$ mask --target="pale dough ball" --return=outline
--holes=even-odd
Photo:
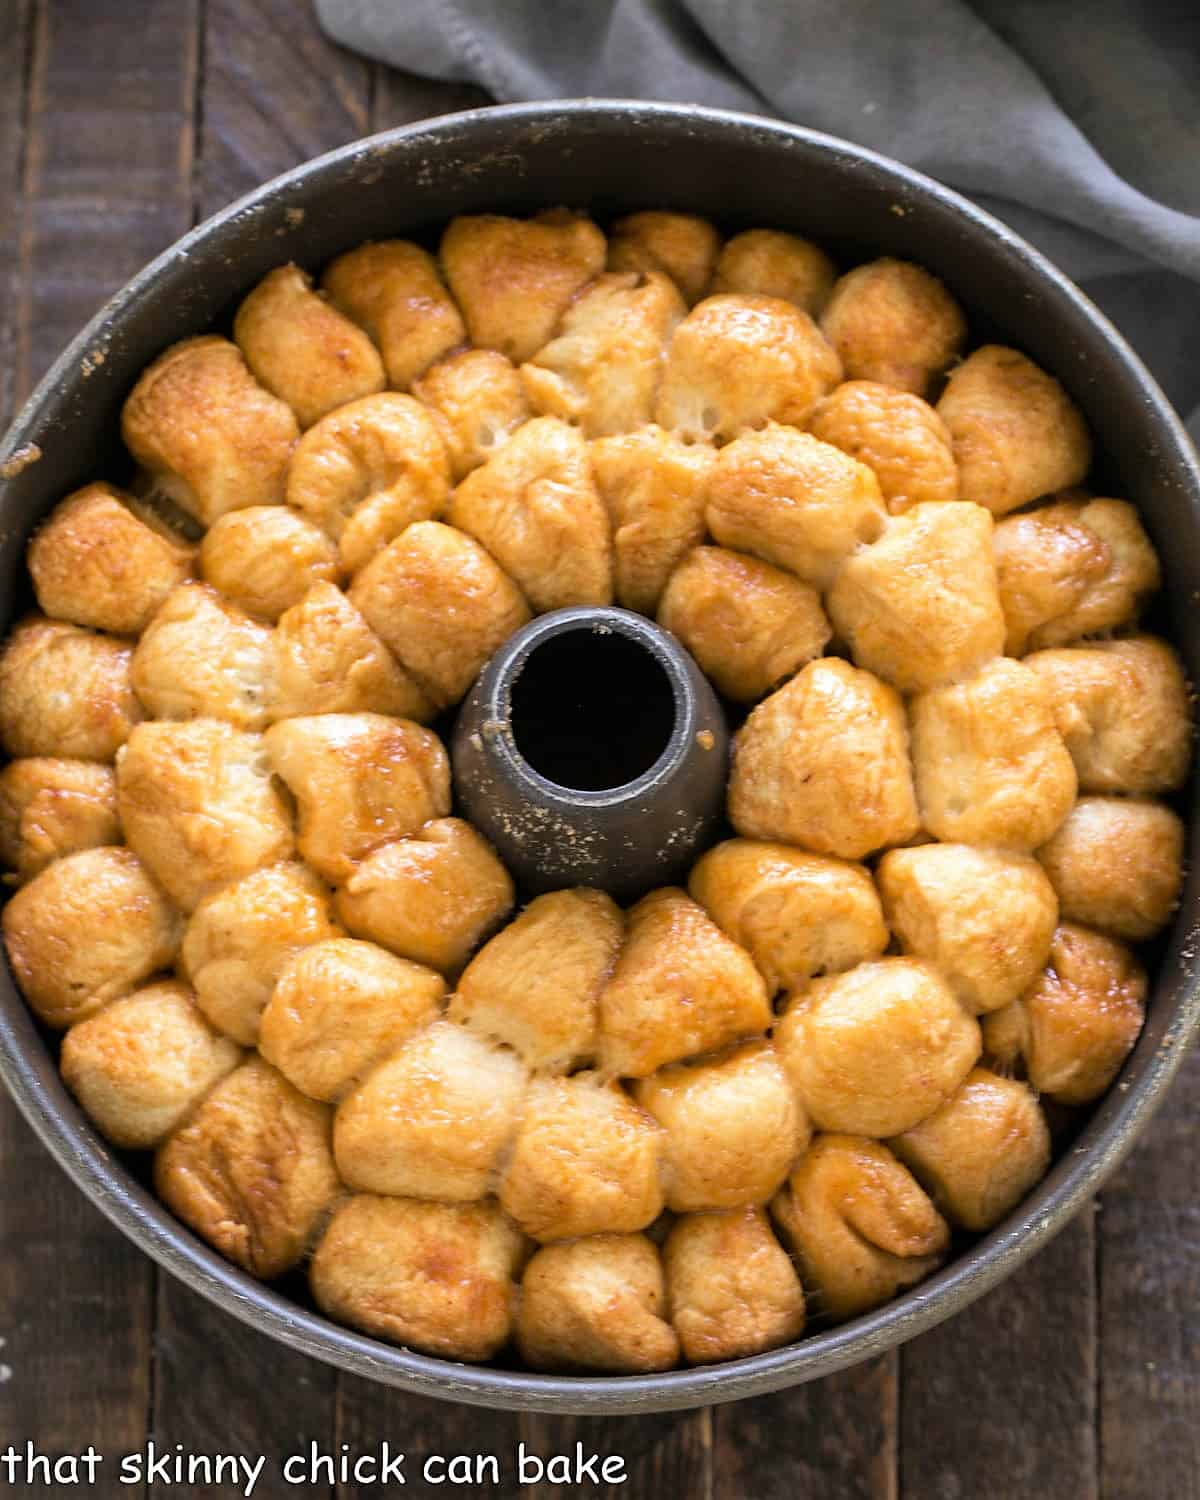
[[[241,1059],[240,1048],[208,1025],[186,985],[169,981],[154,984],[113,1002],[99,1013],[73,1027],[64,1039],[60,1061],[63,1078],[81,1106],[108,1140],[122,1149],[154,1148]]]
[[[291,409],[256,382],[236,345],[223,337],[207,335],[172,345],[143,372],[122,409],[122,437],[133,458],[147,470],[161,491],[205,527],[227,512],[246,506],[277,504],[284,500],[284,476],[299,430]]]
[[[248,1048],[257,1044],[260,1018],[288,961],[309,945],[337,935],[331,919],[329,893],[316,876],[302,863],[282,863],[252,872],[204,899],[192,914],[183,940],[182,968],[196,991],[197,1003],[210,1023]]]
[[[11,761],[0,773],[0,865],[15,873],[18,883],[31,879],[56,859],[86,849],[121,843],[122,833],[117,813],[115,774],[110,767],[93,762],[51,757],[31,757]]]
[[[271,270],[239,305],[233,324],[234,338],[251,370],[261,384],[291,407],[301,428],[307,428],[331,410],[357,398],[382,390],[386,383],[383,362],[371,339],[313,287],[311,276],[292,263]]]
[[[903,693],[919,692],[968,675],[1004,649],[1005,623],[999,599],[992,549],[992,517],[979,506],[957,502],[920,504],[891,520],[878,541],[847,558],[826,599],[837,633],[847,641],[855,662],[887,680]]]
[[[725,547],[754,554],[821,590],[828,588],[844,560],[860,546],[877,540],[883,533],[887,509],[872,470],[832,446],[790,427],[773,425],[763,431],[746,434],[726,446],[717,456],[710,484],[707,524],[715,540]]]
[[[1026,665],[1043,677],[1050,688],[1056,723],[1074,761],[1081,791],[1152,795],[1178,790],[1187,778],[1193,757],[1190,691],[1178,654],[1166,643],[1149,635],[1037,652],[1025,658]]]
[[[976,350],[951,372],[937,408],[951,435],[962,497],[1001,516],[1038,497],[1081,483],[1091,464],[1091,440],[1082,416],[1059,382],[1018,351],[998,345],[986,345]]]
[[[751,1042],[718,1059],[672,1066],[636,1083],[633,1091],[636,1101],[659,1122],[665,1133],[664,1168],[667,1207],[677,1214],[767,1202],[809,1142],[810,1130],[783,1068],[769,1042]]]
[[[603,605],[612,601],[612,555],[609,517],[592,479],[587,446],[579,430],[554,417],[538,417],[523,425],[495,455],[465,478],[453,492],[447,514],[449,523],[476,539],[518,585],[536,613],[576,605]]]
[[[373,713],[319,715],[287,719],[271,727],[263,741],[271,767],[287,786],[297,806],[297,846],[301,855],[322,877],[334,884],[348,880],[365,856],[384,845],[418,832],[426,823],[449,814],[451,798],[449,757],[435,733],[414,723]]]
[[[576,889],[551,892],[538,897],[508,926],[490,940],[469,963],[458,982],[449,1010],[452,1018],[513,1048],[531,1068],[549,1072],[566,1072],[594,1059],[598,1037],[598,997],[613,969],[624,938],[624,919],[610,896],[599,890]]]
[[[451,1201],[473,1201],[486,1195],[500,1159],[516,1131],[526,1080],[525,1068],[513,1053],[495,1046],[450,1021],[436,1021],[404,1042],[340,1103],[335,1117],[334,1150],[339,1173],[350,1188],[360,1191]]]
[[[106,1003],[136,988],[154,973],[170,967],[178,950],[181,933],[179,917],[135,854],[124,847],[101,847],[76,853],[55,861],[14,894],[3,910],[3,937],[15,978],[29,1006],[46,1025],[61,1030],[95,1013]]]
[[[557,208],[524,220],[489,214],[456,217],[441,238],[439,257],[449,285],[463,312],[471,344],[503,353],[517,365],[531,358],[551,337],[559,321],[577,293],[605,268],[606,238],[591,219]]]
[[[275,621],[286,610],[299,603],[318,582],[335,583],[340,573],[336,547],[323,531],[287,506],[249,507],[217,519],[200,545],[199,560],[202,577],[246,612]]]
[[[710,222],[697,216],[660,210],[645,210],[627,216],[613,223],[608,250],[608,265],[611,270],[659,271],[671,277],[690,306],[699,300],[710,284],[720,248],[720,237]]]
[[[1074,1106],[1090,1103],[1109,1088],[1136,1041],[1144,1022],[1147,981],[1146,973],[1127,945],[1086,929],[1064,922],[1056,931],[1046,969],[1020,999],[983,1020],[984,1052],[996,1067],[1011,1071],[1021,1065],[1033,1089],[1063,1105]]]
[[[773,1216],[798,1260],[811,1308],[838,1322],[863,1314],[928,1276],[940,1263],[949,1247],[949,1228],[911,1174],[881,1142],[856,1136],[832,1135],[817,1138],[771,1206]]]
[[[672,571],[687,553],[704,539],[707,487],[715,456],[711,446],[687,444],[653,424],[633,432],[595,440],[590,449],[593,479],[609,513],[613,534],[615,600],[621,607],[653,615]]]
[[[663,1207],[660,1174],[663,1140],[658,1124],[626,1096],[617,1084],[600,1082],[593,1074],[579,1073],[564,1079],[534,1078],[529,1087],[518,1132],[500,1182],[499,1199],[504,1208],[527,1234],[540,1241],[574,1239],[591,1234],[637,1232],[656,1220]]]
[[[449,456],[454,483],[458,481],[497,451],[530,416],[520,375],[507,357],[493,350],[464,349],[437,361],[413,386],[413,394],[425,404],[439,429]]]
[[[816,975],[841,972],[882,954],[890,938],[871,874],[861,865],[805,852],[782,844],[749,839],[734,839],[718,844],[696,863],[689,878],[688,890],[721,928],[750,953],[771,994],[796,989]]]
[[[847,973],[814,980],[794,997],[775,1029],[775,1042],[781,1059],[812,1122],[818,1129],[884,1138],[901,1133],[931,1114],[954,1092],[980,1056],[981,1029],[931,963],[903,958],[887,958],[862,964]]]
[[[426,824],[416,835],[383,846],[364,859],[337,895],[337,914],[352,934],[374,941],[404,957],[446,973],[458,972],[480,941],[497,927],[514,905],[513,883],[489,844],[470,825],[456,818],[442,818]]]
[[[817,401],[841,380],[840,361],[808,314],[792,303],[772,297],[727,294],[707,297],[679,324],[672,335],[655,414],[658,423],[688,439],[721,442],[773,421],[802,427]]]
[[[997,657],[967,682],[935,688],[916,697],[910,705],[913,765],[923,824],[937,839],[1030,851],[1049,839],[1072,808],[1078,786],[1073,763],[1056,726],[1050,692],[1042,678],[1017,661]]]
[[[330,1150],[330,1109],[300,1094],[279,1072],[254,1054],[219,1083],[186,1122],[159,1147],[154,1164],[155,1188],[169,1209],[225,1256],[262,1280],[277,1277],[301,1262],[340,1189]]]
[[[533,410],[577,423],[586,437],[595,438],[639,428],[651,420],[661,380],[666,343],[687,308],[670,278],[656,273],[602,273],[566,308],[557,335],[520,368],[525,394]]]
[[[130,848],[142,858],[173,900],[187,912],[223,886],[259,868],[286,859],[293,851],[292,825],[286,803],[271,777],[260,736],[245,733],[215,719],[199,719],[185,723],[147,723],[137,727],[117,766],[118,811]]]
[[[445,982],[435,971],[394,956],[376,945],[352,939],[335,937],[308,945],[284,964],[259,1026],[259,1049],[300,1091],[318,1100],[333,1102],[357,1079],[392,1052],[415,1031],[434,1018],[445,993]]]
[[[887,920],[904,952],[935,964],[967,1009],[976,1014],[997,1009],[1018,997],[1033,981],[1047,959],[1058,916],[1058,904],[1054,889],[1033,856],[965,845],[932,843],[888,852],[878,866],[877,877]]]
[[[892,688],[836,657],[815,660],[753,711],[735,740],[728,794],[729,818],[741,836],[799,844],[815,852],[855,860],[885,846],[907,842],[919,829],[903,704]]]
[[[917,504],[956,501],[959,497],[958,477],[949,431],[935,410],[918,396],[874,381],[856,380],[844,382],[815,407],[808,429],[815,437],[842,450],[873,470],[891,514],[901,514]]]
[[[21,620],[0,648],[0,745],[9,757],[45,756],[110,762],[143,715],[131,679],[132,649],[126,641],[32,614]]]
[[[762,1031],[770,1024],[771,1012],[765,985],[747,953],[735,943],[681,890],[665,887],[644,897],[628,914],[628,936],[610,980],[600,995],[601,1058],[605,1069],[618,1076],[645,1077],[664,1064],[713,1050]]]
[[[679,1361],[679,1341],[666,1317],[666,1300],[663,1270],[657,1247],[642,1234],[604,1234],[539,1249],[531,1259],[523,1275],[515,1341],[523,1359],[534,1369],[553,1371],[595,1371],[612,1374],[635,1374],[667,1370]]]
[[[950,1222],[971,1231],[984,1232],[1000,1222],[1044,1176],[1050,1164],[1051,1136],[1035,1094],[1024,1084],[975,1067],[952,1098],[927,1119],[890,1142],[892,1150],[909,1167]]]
[[[1090,796],[1081,798],[1051,839],[1038,850],[1038,857],[1057,894],[1063,920],[1083,924],[1132,942],[1152,938],[1168,924],[1177,904],[1182,884],[1185,837],[1183,823],[1171,809],[1154,801],[1113,797]]]
[[[670,577],[658,608],[658,622],[679,638],[720,693],[736,701],[750,702],[759,699],[823,651],[833,633],[816,591],[789,574],[746,554],[715,547],[696,547]]]
[[[822,330],[841,358],[847,379],[866,379],[923,397],[933,379],[951,364],[963,346],[967,331],[964,313],[941,281],[917,265],[888,257],[856,267],[837,280],[820,321]]]
[[[692,1364],[710,1364],[749,1356],[792,1342],[803,1332],[806,1314],[804,1292],[791,1260],[775,1238],[763,1209],[749,1206],[736,1210],[687,1215],[674,1223],[663,1250],[671,1318],[685,1358]]]
[[[91,483],[76,491],[57,506],[29,543],[27,559],[39,606],[46,615],[82,626],[123,635],[138,635],[172,589],[191,573],[193,551],[161,525],[150,524],[147,511],[137,515],[120,491],[105,483]]]
[[[446,1359],[478,1361],[491,1357],[508,1341],[516,1314],[517,1290],[514,1280],[526,1252],[522,1236],[493,1203],[447,1204],[357,1195],[339,1205],[313,1257],[309,1278],[316,1304],[331,1317],[378,1337]]]
[[[711,287],[712,293],[735,293],[770,296],[792,302],[816,317],[828,300],[836,280],[836,270],[828,256],[812,242],[794,235],[770,229],[754,229],[736,235],[726,242],[717,261]]]

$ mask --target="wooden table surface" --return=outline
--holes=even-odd
[[[378,1494],[363,1484],[286,1487],[277,1471],[283,1456],[316,1441],[327,1451],[376,1451],[382,1439],[410,1454],[407,1494],[446,1494],[414,1473],[422,1453],[513,1453],[519,1440],[543,1455],[575,1448],[624,1456],[629,1477],[607,1495],[715,1500],[944,1500],[1200,1498],[1200,1156],[1191,1117],[1200,1098],[1200,1058],[1192,1057],[1161,1116],[1106,1193],[1025,1270],[951,1322],[887,1357],[816,1384],[748,1402],[685,1414],[608,1420],[521,1417],[414,1399],[293,1355],[195,1297],[128,1245],[56,1168],[5,1097],[0,1100],[0,1443],[57,1455],[94,1447],[110,1461],[95,1489],[14,1485],[14,1495],[182,1496],[241,1493],[239,1488],[116,1484],[116,1458],[155,1441],[161,1450],[267,1456],[255,1496]],[[476,91],[395,74],[332,47],[318,34],[308,0],[0,0],[0,416],[6,416],[102,299],[186,229],[244,191],[302,160],[374,130],[487,101]],[[507,1461],[501,1485],[456,1492],[538,1497],[596,1492],[593,1487],[519,1486]]]

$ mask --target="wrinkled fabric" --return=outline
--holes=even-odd
[[[587,95],[694,102],[774,115],[849,139],[897,158],[974,198],[1053,258],[1121,326],[1200,437],[1200,89],[1200,9],[1195,0],[783,0],[316,0],[317,14],[334,40],[410,71],[441,79],[475,82],[502,102]]]

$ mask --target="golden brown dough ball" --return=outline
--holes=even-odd
[[[560,318],[576,294],[605,268],[606,244],[604,235],[590,219],[559,208],[522,220],[489,214],[456,217],[442,235],[439,254],[445,276],[463,312],[472,344],[500,351],[517,365],[530,358],[550,339]]]
[[[486,1195],[499,1159],[515,1133],[526,1082],[525,1070],[515,1054],[495,1046],[450,1021],[436,1021],[404,1042],[392,1056],[378,1065],[340,1104],[335,1118],[334,1147],[338,1171],[352,1190],[449,1201],[473,1201]]]
[[[366,334],[313,287],[312,278],[292,263],[271,270],[240,304],[233,325],[234,338],[251,370],[261,384],[291,407],[301,428],[307,428],[331,410],[357,398],[382,390],[387,382],[380,354]]]
[[[685,304],[670,278],[656,273],[614,272],[601,274],[566,309],[557,335],[520,368],[526,396],[535,411],[578,423],[586,437],[593,438],[629,431],[650,422],[661,379],[666,343],[676,325],[686,314]]]
[[[282,503],[284,496],[284,476],[299,430],[291,409],[257,383],[234,342],[209,334],[173,345],[144,371],[122,409],[122,437],[133,458],[147,470],[163,493],[205,527],[227,512],[246,506]]]
[[[750,1356],[798,1339],[805,1325],[805,1295],[790,1258],[778,1243],[762,1208],[746,1207],[737,1210],[689,1215],[674,1223],[663,1251],[671,1316],[685,1359],[696,1365]]]
[[[272,780],[261,739],[217,720],[201,719],[185,723],[147,723],[137,727],[117,766],[118,811],[130,848],[142,858],[173,900],[187,912],[223,886],[259,868],[286,859],[293,851],[292,827],[286,803]]]
[[[704,298],[673,331],[655,413],[657,423],[691,440],[726,441],[748,428],[759,428],[772,421],[802,427],[816,404],[841,378],[841,363],[808,314],[788,301],[772,297],[725,294]]]
[[[774,1031],[781,1060],[811,1120],[817,1129],[880,1137],[896,1135],[924,1119],[952,1095],[981,1054],[979,1023],[967,1013],[936,969],[927,962],[903,958],[890,958],[864,963],[846,973],[814,980],[794,997]]]
[[[862,544],[876,541],[883,532],[887,514],[877,481],[869,468],[808,434],[783,426],[769,426],[766,430],[744,435],[719,452],[711,478],[707,522],[714,539],[728,548],[748,552],[789,571],[818,589],[827,589],[844,559]]]
[[[143,715],[131,682],[132,649],[125,641],[36,615],[24,616],[0,649],[0,745],[9,757],[48,756],[110,762]]]
[[[1042,678],[1017,661],[999,657],[966,682],[940,687],[917,696],[910,705],[913,765],[924,828],[938,839],[1029,851],[1048,840],[1072,808],[1078,786],[1073,763],[1055,724],[1050,692]]]
[[[1006,652],[1019,656],[1030,650],[1068,644],[1084,636],[1126,626],[1136,619],[1146,598],[1158,588],[1161,580],[1157,556],[1131,504],[1116,499],[1063,499],[1002,521],[995,529],[994,546],[1000,595],[1007,623]]]
[[[767,1029],[772,1016],[765,985],[747,953],[723,933],[698,904],[677,888],[662,888],[644,897],[628,914],[628,936],[610,980],[600,995],[601,1055],[605,1068],[614,1075],[641,1078],[670,1062],[714,1050]]]
[[[497,927],[514,905],[513,883],[489,844],[470,825],[457,818],[442,818],[426,824],[418,834],[386,845],[370,854],[338,892],[337,911],[348,930],[410,959],[448,974],[459,970],[481,940]]]
[[[323,531],[287,506],[249,507],[220,517],[207,533],[198,552],[202,578],[248,613],[274,620],[305,597],[311,588],[321,582],[335,583],[340,573],[337,548]]]
[[[549,1072],[567,1071],[593,1059],[597,1044],[598,996],[611,973],[624,938],[624,917],[604,891],[581,889],[554,891],[538,897],[511,923],[485,945],[464,970],[450,1005],[451,1018],[511,1046],[531,1068]]]
[[[131,1149],[152,1149],[179,1124],[206,1093],[238,1064],[242,1054],[236,1043],[218,1034],[202,1016],[188,987],[180,983],[165,980],[116,1001],[70,1030],[63,1042],[60,1064],[64,1081],[105,1137],[116,1146]]]
[[[953,363],[966,339],[966,321],[961,309],[940,280],[916,264],[883,257],[855,268],[838,279],[820,321],[822,330],[841,358],[847,379],[867,379],[923,397],[933,378]]]
[[[431,414],[413,397],[390,391],[353,402],[332,412],[307,431],[296,447],[287,476],[286,501],[338,542],[341,566],[351,574],[359,570],[384,546],[413,523],[440,517],[450,494],[450,467],[445,445]]]
[[[902,514],[916,504],[954,501],[959,498],[958,476],[949,431],[935,410],[918,396],[874,381],[856,380],[844,382],[816,406],[808,429],[817,439],[833,445],[873,470],[891,514]]]
[[[720,248],[720,237],[710,222],[693,215],[657,210],[646,210],[629,215],[613,223],[608,251],[608,267],[615,271],[661,272],[671,277],[690,306],[703,296],[710,283]]]
[[[161,526],[149,524],[146,512],[135,514],[118,489],[104,483],[91,483],[78,490],[58,504],[28,545],[27,560],[40,608],[49,616],[119,635],[138,635],[172,589],[191,573],[193,551]]]
[[[397,957],[371,943],[345,938],[331,938],[302,949],[285,964],[259,1025],[259,1046],[263,1055],[306,1095],[324,1101],[335,1101],[349,1085],[435,1016],[445,992],[444,980],[435,971]]]
[[[185,1123],[160,1146],[155,1158],[154,1185],[169,1209],[225,1256],[258,1278],[271,1279],[294,1267],[303,1257],[340,1189],[330,1149],[331,1113],[327,1107],[305,1097],[264,1060],[254,1054],[220,1082]]]
[[[993,1011],[1018,997],[1032,982],[1046,961],[1057,921],[1058,905],[1053,887],[1033,856],[959,844],[930,843],[915,848],[892,850],[880,861],[877,877],[887,919],[904,952],[935,964],[971,1013]]]
[[[840,1133],[817,1138],[771,1206],[773,1215],[799,1262],[811,1309],[839,1322],[863,1314],[920,1281],[936,1269],[949,1246],[949,1228],[911,1174],[881,1142]]]
[[[835,628],[849,645],[855,662],[888,680],[903,693],[918,692],[967,675],[1004,649],[1005,623],[999,600],[992,549],[992,517],[980,506],[955,502],[921,504],[891,520],[878,541],[847,558],[826,599]]]
[[[405,391],[429,366],[465,340],[466,330],[460,312],[446,289],[433,256],[415,244],[397,239],[366,243],[336,258],[322,275],[322,287],[339,309],[363,328],[381,351],[390,386]]]
[[[413,524],[360,572],[350,591],[351,601],[412,677],[439,707],[447,707],[465,694],[491,655],[514,631],[531,619],[529,608],[518,587],[473,537],[435,521]]]
[[[811,662],[796,677],[756,707],[735,739],[727,809],[735,830],[744,837],[795,843],[819,853],[856,860],[878,849],[910,840],[919,829],[903,704],[892,688],[836,657]]]
[[[712,293],[734,293],[769,296],[793,302],[815,317],[828,301],[836,279],[836,269],[824,251],[810,241],[784,232],[767,229],[754,229],[736,235],[726,242],[717,261],[711,287]]]
[[[494,1203],[448,1204],[356,1195],[338,1207],[315,1253],[309,1278],[317,1305],[331,1317],[378,1337],[443,1358],[478,1361],[491,1357],[508,1341],[516,1312],[517,1292],[514,1280],[524,1256],[524,1239]]]
[[[994,1066],[1012,1070],[1021,1063],[1031,1086],[1040,1093],[1067,1106],[1085,1105],[1107,1091],[1137,1039],[1143,1024],[1148,978],[1132,952],[1122,943],[1070,923],[1062,923],[1056,931],[1048,963],[1041,976],[1019,1000],[985,1018],[983,1028],[985,1050]]]
[[[728,935],[750,953],[771,994],[800,987],[812,976],[843,971],[882,953],[890,940],[873,880],[864,866],[804,852],[783,844],[733,838],[714,847],[694,865],[688,883],[689,892]]]
[[[1089,795],[1080,799],[1052,838],[1038,850],[1038,857],[1058,896],[1062,917],[1130,941],[1146,940],[1165,928],[1176,906],[1182,884],[1185,837],[1183,825],[1174,811],[1154,801]]]
[[[501,1179],[498,1198],[504,1208],[528,1235],[543,1242],[589,1235],[640,1231],[654,1221],[663,1208],[660,1174],[663,1140],[658,1124],[626,1096],[617,1084],[600,1082],[595,1075],[582,1073],[563,1079],[532,1079],[517,1136]]]
[[[721,694],[736,701],[756,701],[822,652],[832,633],[818,594],[793,576],[748,555],[714,547],[695,547],[671,576],[659,605],[658,622],[680,639]]]
[[[425,404],[438,427],[450,460],[453,479],[456,483],[494,454],[530,416],[520,375],[507,357],[493,350],[464,349],[436,362],[413,386],[413,394]]]
[[[995,344],[978,348],[952,372],[936,408],[951,434],[962,498],[984,506],[999,516],[1046,494],[1081,483],[1091,464],[1091,440],[1082,416],[1059,382],[1018,351]]]
[[[414,723],[371,713],[322,715],[284,720],[269,729],[263,742],[273,769],[296,799],[298,818],[297,844],[300,854],[331,884],[347,880],[365,856],[383,845],[417,832],[423,825],[450,812],[450,771],[448,757],[436,734]]]
[[[116,807],[115,775],[112,768],[92,762],[50,757],[33,757],[11,761],[0,773],[0,865],[14,872],[18,883],[29,880],[57,858],[86,849],[120,843],[122,835]]]
[[[609,516],[592,480],[587,444],[577,429],[553,417],[538,417],[525,424],[499,452],[465,478],[452,493],[447,521],[480,542],[520,588],[536,613],[574,605],[603,605],[612,601],[612,554]]]
[[[1099,642],[1084,647],[1051,649],[1029,655],[1025,663],[1049,684],[1057,726],[1073,759],[1081,791],[1153,795],[1178,790],[1186,779],[1193,759],[1190,691],[1181,662],[1169,644],[1148,635],[1130,639]]]
[[[310,944],[335,937],[338,930],[331,921],[329,893],[313,873],[300,863],[283,863],[252,872],[203,900],[189,919],[182,950],[183,969],[196,991],[197,1002],[211,1024],[247,1047],[257,1044],[260,1017],[287,962]]]
[[[271,628],[245,614],[208,584],[184,583],[167,598],[144,633],[132,656],[130,680],[150,718],[184,720],[200,717],[221,719],[244,731],[266,728],[274,695],[274,655]]]
[[[638,1104],[656,1119],[665,1132],[664,1171],[666,1206],[676,1214],[767,1202],[809,1142],[810,1130],[783,1068],[769,1042],[751,1042],[714,1061],[676,1064],[636,1083],[633,1094]]]
[[[672,570],[704,536],[707,486],[715,456],[708,445],[690,445],[653,425],[631,432],[594,441],[590,450],[594,481],[610,515],[613,534],[615,600],[621,607],[653,615]]]
[[[124,847],[103,847],[78,852],[54,862],[14,894],[3,910],[3,936],[13,973],[28,1004],[46,1025],[61,1030],[92,1015],[109,1001],[133,990],[155,972],[170,966],[178,950],[181,931],[178,916],[136,855]]]
[[[958,1090],[937,1112],[890,1142],[893,1152],[909,1167],[951,1223],[976,1232],[986,1231],[1003,1219],[1045,1174],[1050,1162],[1050,1132],[1034,1093],[1024,1084],[975,1067]]]
[[[372,710],[422,722],[434,716],[434,705],[399,664],[343,592],[330,583],[319,583],[280,617],[274,633],[275,696],[270,706],[272,720],[322,713]]]
[[[532,1257],[523,1276],[516,1328],[517,1347],[526,1363],[536,1369],[554,1371],[598,1371],[613,1374],[649,1373],[669,1369],[679,1360],[679,1342],[667,1318],[663,1268],[656,1245],[642,1234],[606,1234],[542,1248]]]

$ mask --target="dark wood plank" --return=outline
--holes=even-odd
[[[622,1458],[625,1480],[610,1484],[567,1486],[550,1482],[550,1475],[524,1492],[532,1500],[552,1500],[564,1494],[593,1494],[614,1500],[618,1497],[685,1497],[689,1500],[708,1500],[713,1494],[712,1408],[703,1408],[695,1411],[620,1418],[556,1418],[529,1414],[523,1419],[522,1437],[529,1451],[545,1460],[560,1454],[573,1460],[579,1443],[586,1454],[598,1455],[598,1468],[605,1458]]]
[[[494,101],[479,87],[466,83],[451,83],[423,78],[380,64],[375,65],[371,126],[373,131],[380,131],[449,113],[486,106]]]
[[[1100,1437],[1103,1462],[1101,1493],[1105,1500],[1139,1500],[1150,1492],[1183,1500],[1200,1498],[1200,1157],[1194,1124],[1200,1097],[1200,1053],[1194,1053],[1184,1067],[1159,1118],[1103,1196],[1099,1218],[1100,1346]]]
[[[1027,1500],[1030,1496],[1094,1500],[1098,1493],[1096,1426],[1096,1337],[1093,1215],[1088,1209],[1030,1263],[985,1298],[902,1350],[900,1495],[915,1500],[959,1500],[986,1495],[989,1500]]]
[[[21,193],[26,151],[29,72],[32,61],[32,0],[12,0],[8,22],[0,34],[0,77],[10,81],[0,92],[0,200],[12,206],[0,226],[0,430],[7,425],[17,401],[17,306],[19,293],[24,200]]]

